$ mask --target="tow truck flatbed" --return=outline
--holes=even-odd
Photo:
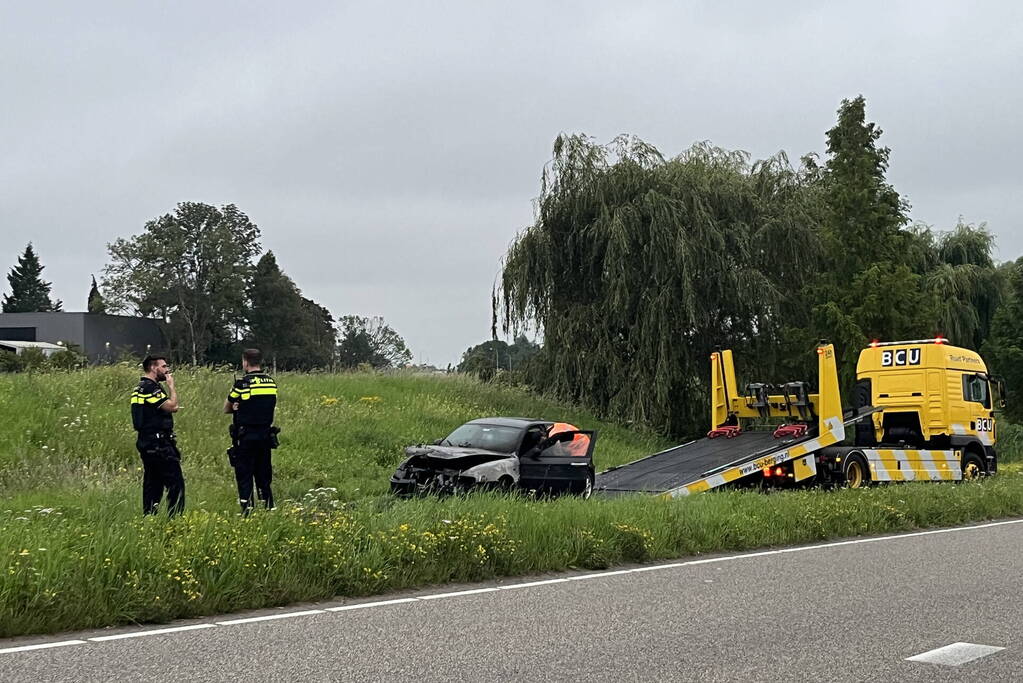
[[[768,461],[775,465],[811,454],[822,447],[839,441],[846,427],[880,410],[869,406],[844,414],[840,429],[829,429],[823,441],[820,437],[820,430],[814,426],[801,438],[775,438],[773,431],[743,431],[733,438],[704,438],[683,444],[597,474],[594,489],[597,494],[610,497],[634,493],[673,495],[684,495],[695,490],[704,490],[728,483],[760,469]]]
[[[814,438],[809,435],[804,439],[774,439],[772,431],[746,431],[733,438],[706,438],[693,441],[668,449],[639,460],[598,473],[595,482],[595,491],[611,495],[625,493],[662,493],[699,479],[713,471],[737,460],[753,460],[797,442]]]

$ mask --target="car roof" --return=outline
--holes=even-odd
[[[470,421],[465,424],[485,424],[497,426],[503,426],[525,428],[534,424],[553,424],[553,421],[533,418],[511,417],[490,417],[488,418],[482,418]]]

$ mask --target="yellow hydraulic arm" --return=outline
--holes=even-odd
[[[779,446],[748,458],[741,458],[690,482],[665,492],[664,497],[683,496],[712,489],[791,461],[794,481],[801,481],[816,475],[815,453],[825,447],[838,443],[845,438],[845,431],[834,348],[830,343],[817,347],[819,390],[814,394],[805,393],[805,383],[782,384],[783,393],[770,393],[766,385],[749,384],[743,394],[739,396],[731,351],[720,351],[711,355],[712,370],[711,403],[713,428],[708,437],[741,437],[741,420],[770,417],[792,419],[800,428],[787,433],[781,428],[774,432]]]
[[[835,423],[842,425],[842,410],[834,345],[824,343],[816,349],[818,357],[818,393],[809,393],[804,383],[792,382],[776,387],[763,384],[749,384],[740,395],[731,349],[711,354],[711,416],[712,434],[721,428],[740,427],[742,419],[782,418],[809,425],[816,421],[820,435],[828,432]],[[771,393],[780,389],[783,393]]]

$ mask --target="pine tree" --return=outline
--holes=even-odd
[[[933,239],[929,231],[906,230],[908,205],[886,179],[890,150],[878,144],[883,131],[873,122],[866,122],[863,96],[841,102],[836,125],[827,132],[827,160],[823,170],[824,231],[826,255],[820,275],[806,289],[813,314],[813,336],[834,341],[841,359],[840,370],[845,384],[851,383],[859,352],[871,338],[898,339],[933,337],[938,315],[934,298],[924,285],[926,272],[933,264]]]
[[[29,312],[56,312],[62,310],[62,304],[59,300],[55,302],[50,299],[51,283],[41,280],[42,266],[30,242],[16,265],[7,276],[11,289],[11,294],[3,297],[2,308],[4,313]]]
[[[94,275],[93,274],[91,288],[88,297],[88,302],[87,309],[89,313],[106,314],[106,305],[98,286]]]
[[[837,243],[833,253],[839,257],[835,266],[839,277],[850,279],[873,263],[886,260],[898,260],[902,239],[901,229],[908,223],[908,205],[885,179],[891,150],[878,144],[882,131],[876,124],[865,120],[865,100],[862,95],[850,100],[843,100],[839,109],[837,124],[826,133],[828,158],[824,171],[825,201],[828,210],[827,233]]]
[[[251,344],[261,349],[265,358],[274,359],[278,366],[285,369],[304,369],[329,367],[333,360],[336,338],[330,313],[315,302],[304,297],[290,277],[281,270],[272,252],[267,252],[258,260],[249,290],[250,308],[247,316]]]

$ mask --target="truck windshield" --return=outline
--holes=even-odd
[[[440,445],[446,445],[458,447],[477,448],[499,452],[509,453],[515,451],[518,446],[523,430],[519,428],[484,424],[467,424],[458,428],[442,441]]]

